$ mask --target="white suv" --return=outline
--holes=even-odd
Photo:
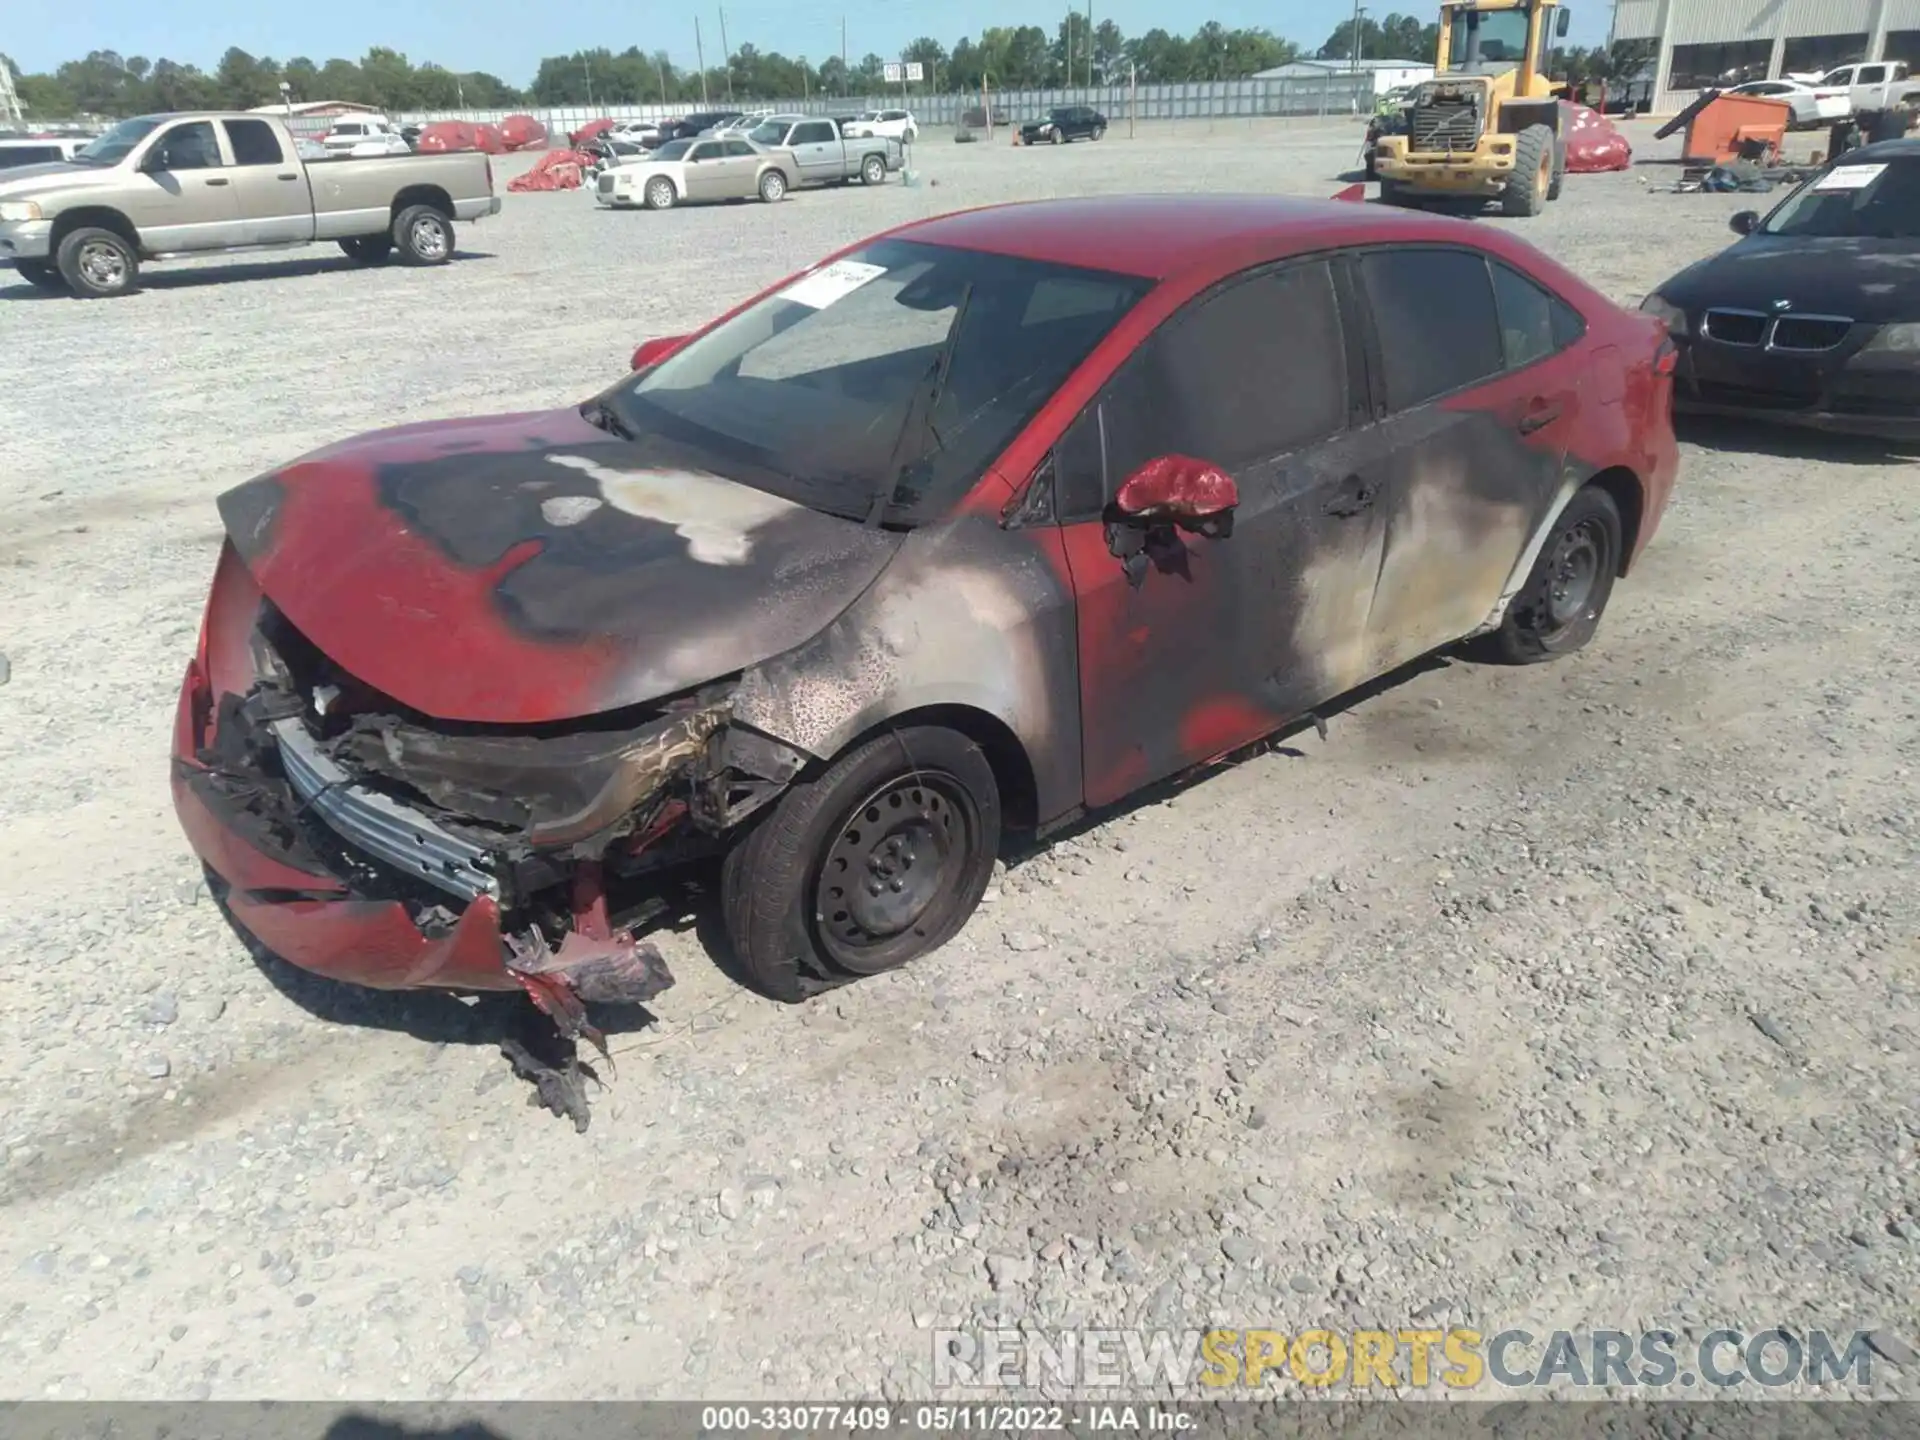
[[[885,137],[908,144],[917,138],[917,124],[910,112],[902,108],[863,112],[845,128],[848,138]]]

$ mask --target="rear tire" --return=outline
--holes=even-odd
[[[1501,198],[1502,213],[1508,217],[1521,218],[1536,216],[1544,210],[1552,189],[1554,162],[1554,145],[1552,129],[1544,125],[1533,125],[1522,130],[1516,140],[1514,166],[1505,183]]]
[[[664,210],[672,208],[679,197],[672,181],[663,176],[656,176],[647,183],[643,196],[644,207],[650,210]]]
[[[1480,648],[1485,657],[1506,664],[1530,664],[1559,658],[1581,649],[1593,638],[1609,599],[1622,555],[1622,525],[1617,505],[1608,491],[1590,484],[1575,494],[1553,523],[1525,584],[1510,606],[1499,628],[1482,638]]]
[[[391,238],[403,263],[413,266],[434,266],[446,264],[454,254],[455,242],[452,222],[440,211],[428,205],[413,205],[402,210],[395,220],[391,230]]]
[[[58,270],[72,294],[81,299],[115,298],[138,290],[139,258],[133,246],[121,234],[101,228],[81,227],[70,232],[58,243],[56,259]]]
[[[56,292],[66,291],[67,286],[57,267],[51,262],[36,260],[16,260],[14,267],[22,279],[39,289]]]
[[[869,186],[877,186],[884,183],[886,176],[886,167],[883,159],[876,155],[870,155],[863,160],[860,177],[863,184]]]
[[[899,967],[946,944],[971,917],[989,881],[1001,834],[1001,801],[993,770],[976,742],[945,727],[919,726],[882,733],[844,754],[816,777],[798,783],[729,851],[722,869],[722,911],[730,945],[752,984],[774,999],[792,1003],[855,978]]]

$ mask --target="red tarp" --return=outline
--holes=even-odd
[[[583,184],[583,172],[591,157],[569,150],[554,150],[545,152],[530,171],[509,181],[507,187],[512,192],[548,191],[577,189]]]
[[[612,119],[602,118],[589,122],[570,136],[570,143],[577,149],[590,140],[613,128],[615,123]]]
[[[442,121],[429,124],[422,130],[417,143],[418,150],[423,153],[475,150],[479,148],[474,126],[465,122]]]
[[[474,126],[476,148],[489,155],[505,154],[509,148],[498,126],[490,123]]]
[[[499,129],[509,149],[517,150],[546,144],[548,137],[546,128],[530,116],[523,114],[507,116],[500,124]]]
[[[1631,148],[1625,137],[1604,117],[1586,106],[1562,101],[1562,126],[1566,148],[1566,169],[1568,173],[1590,173],[1627,170],[1631,163]]]

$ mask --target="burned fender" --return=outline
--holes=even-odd
[[[1079,804],[1081,783],[1077,651],[1073,603],[1057,531],[1051,527],[1005,530],[990,516],[966,515],[916,533],[874,585],[818,636],[744,673],[731,701],[734,720],[824,760],[889,720],[937,707],[958,707],[990,718],[1011,732],[1023,749],[1035,781],[1037,818],[1044,821]]]

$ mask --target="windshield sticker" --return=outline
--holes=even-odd
[[[1848,191],[1863,189],[1880,176],[1887,168],[1886,163],[1876,164],[1858,164],[1838,167],[1817,180],[1812,187],[1815,192]]]
[[[782,298],[816,309],[824,309],[887,272],[884,266],[843,260],[828,265],[803,277],[779,294]]]

